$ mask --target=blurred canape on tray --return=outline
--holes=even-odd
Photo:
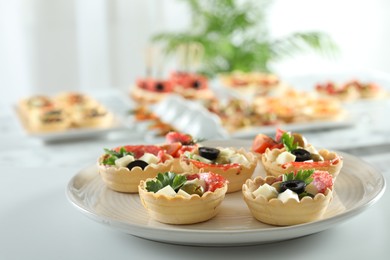
[[[133,117],[136,124],[139,124],[143,122],[147,122],[145,130],[154,132],[156,136],[160,137],[164,136],[168,133],[177,130],[170,124],[162,121],[148,106],[144,105],[139,105],[130,111],[130,113]]]
[[[340,101],[334,98],[326,97],[318,97],[313,93],[303,92],[290,89],[277,96],[257,96],[250,100],[233,98],[228,100],[223,101],[216,99],[203,103],[209,111],[216,114],[221,118],[221,122],[227,131],[232,133],[245,128],[296,123],[308,123],[318,121],[338,121],[345,117],[346,113],[342,107]]]
[[[188,99],[203,100],[215,97],[212,91],[208,86],[208,80],[206,77],[199,74],[181,71],[173,71],[168,78],[156,79],[152,78],[138,79],[135,85],[130,89],[130,96],[136,101],[140,103],[156,103],[162,100],[172,94],[178,94]]]
[[[96,128],[109,126],[113,120],[113,115],[101,104],[93,98],[85,94],[77,92],[64,92],[54,96],[34,95],[20,100],[17,107],[17,111],[24,127],[31,132],[52,132],[65,131],[76,128]]]
[[[315,91],[319,94],[323,96],[329,96],[337,98],[342,101],[355,101],[361,99],[378,99],[387,97],[388,95],[384,88],[373,82],[365,82],[358,80],[354,79],[343,83],[337,83],[330,80],[326,82],[317,83],[315,86]]]
[[[167,76],[163,76],[163,67],[166,63],[162,58],[161,51],[154,47],[147,48],[146,59],[146,75],[137,79],[134,85],[131,86],[130,91],[130,97],[139,103],[150,104],[159,102],[168,96],[172,94],[180,95],[187,99],[204,100],[214,98],[214,93],[209,87],[208,81],[207,77],[197,72],[197,67],[203,54],[200,46],[196,44],[186,44],[175,50],[179,60],[177,67],[180,69],[173,70]]]
[[[277,75],[271,73],[259,72],[250,72],[232,71],[234,72],[221,74],[219,77],[223,87],[225,87],[231,90],[240,92],[241,94],[256,95],[267,95],[283,90],[288,87]]]

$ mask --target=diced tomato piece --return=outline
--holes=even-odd
[[[176,142],[174,143],[161,145],[161,148],[166,151],[166,153],[170,155],[175,158],[176,158],[180,157],[180,153],[181,149],[183,146],[180,142]]]
[[[255,138],[252,144],[252,148],[250,149],[254,152],[262,154],[263,153],[264,153],[267,148],[273,149],[275,148],[279,148],[283,147],[283,144],[278,143],[270,137],[266,135],[262,134],[258,134]]]
[[[168,143],[172,143],[179,142],[184,145],[188,145],[193,143],[194,141],[191,135],[182,133],[180,132],[176,132],[172,131],[172,132],[167,133],[165,137],[166,137],[166,142]]]
[[[165,150],[160,150],[157,154],[156,156],[159,158],[159,162],[160,162],[164,163],[168,158],[168,156]]]
[[[187,151],[192,152],[196,149],[197,149],[198,146],[196,145],[183,145],[178,152],[178,155],[179,157]]]

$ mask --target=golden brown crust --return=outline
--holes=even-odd
[[[99,173],[102,179],[106,184],[109,188],[115,191],[127,193],[138,193],[138,186],[142,180],[155,177],[159,173],[170,171],[173,163],[173,158],[168,159],[164,163],[154,164],[150,164],[143,169],[139,167],[135,167],[130,170],[125,167],[118,167],[101,164],[103,157],[102,155],[99,159],[98,165]]]
[[[193,195],[187,198],[179,195],[172,197],[147,191],[145,187],[146,183],[149,179],[144,181],[141,181],[138,187],[140,198],[143,205],[148,211],[150,217],[160,222],[170,224],[192,224],[206,221],[212,218],[218,214],[222,202],[225,196],[227,189],[226,183],[222,188],[218,188],[213,192],[208,191],[201,196]]]
[[[28,98],[22,99],[18,102],[17,112],[24,127],[27,131],[34,133],[44,133],[64,131],[77,128],[86,128],[109,127],[114,121],[114,116],[105,107],[89,96],[75,92],[65,92],[53,98],[46,96],[35,95]]]
[[[161,101],[168,96],[172,94],[177,94],[182,96],[187,99],[191,99],[200,100],[210,99],[214,98],[214,93],[209,89],[186,89],[179,87],[175,88],[174,92],[156,92],[145,90],[135,85],[130,89],[130,97],[134,99],[136,102],[143,103],[156,103]]]
[[[318,150],[318,153],[324,158],[324,162],[315,163],[304,163],[304,162],[294,165],[294,163],[290,164],[288,163],[284,165],[278,164],[275,162],[275,158],[281,153],[285,151],[285,148],[279,149],[276,148],[271,150],[267,148],[267,150],[262,154],[261,158],[262,164],[267,175],[277,177],[283,174],[296,171],[302,169],[313,169],[327,171],[331,174],[334,179],[338,176],[343,165],[343,159],[336,152],[332,152],[325,149]]]
[[[241,149],[229,148],[243,155],[247,158],[249,162],[249,166],[240,165],[240,167],[222,168],[214,167],[211,165],[207,167],[199,168],[195,165],[186,159],[185,155],[181,157],[180,162],[181,166],[184,171],[192,172],[196,172],[203,171],[207,172],[209,171],[220,175],[224,177],[228,182],[228,188],[227,193],[235,192],[241,190],[242,184],[253,175],[255,169],[257,165],[257,158],[254,154],[250,152],[246,152],[244,149],[240,148]]]
[[[325,194],[319,193],[312,198],[308,196],[302,198],[299,202],[293,199],[289,199],[284,203],[280,200],[276,198],[270,199],[269,201],[262,196],[255,197],[252,193],[259,187],[265,183],[272,184],[277,180],[274,176],[269,176],[265,178],[257,177],[253,180],[248,179],[242,188],[244,199],[253,216],[259,221],[272,225],[283,226],[300,224],[318,220],[321,219],[332,199],[332,190],[328,189],[326,190]]]

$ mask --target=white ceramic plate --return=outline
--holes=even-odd
[[[295,238],[319,232],[332,227],[349,219],[364,211],[369,206],[376,202],[383,195],[385,188],[385,179],[377,170],[358,158],[347,154],[341,154],[344,158],[344,166],[335,184],[334,198],[324,216],[322,220],[294,226],[278,227],[264,224],[254,219],[242,198],[241,192],[226,195],[225,199],[221,206],[221,210],[216,217],[206,222],[190,225],[170,225],[157,222],[150,218],[140,202],[138,194],[125,194],[112,191],[107,188],[98,174],[96,166],[91,166],[82,170],[71,179],[67,187],[67,196],[71,203],[85,215],[100,223],[130,234],[136,236],[157,241],[177,244],[211,246],[242,245],[267,243]],[[225,141],[226,146],[247,146],[235,141]],[[256,169],[255,175],[265,175],[261,166]],[[216,141],[216,146],[222,143]]]

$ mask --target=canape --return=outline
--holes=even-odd
[[[147,210],[150,217],[160,222],[170,224],[192,224],[206,221],[217,215],[227,190],[227,181],[220,175],[210,172],[177,174],[172,172],[166,172],[164,173],[159,173],[157,177],[148,179],[140,182],[138,189],[141,201],[143,205]]]

